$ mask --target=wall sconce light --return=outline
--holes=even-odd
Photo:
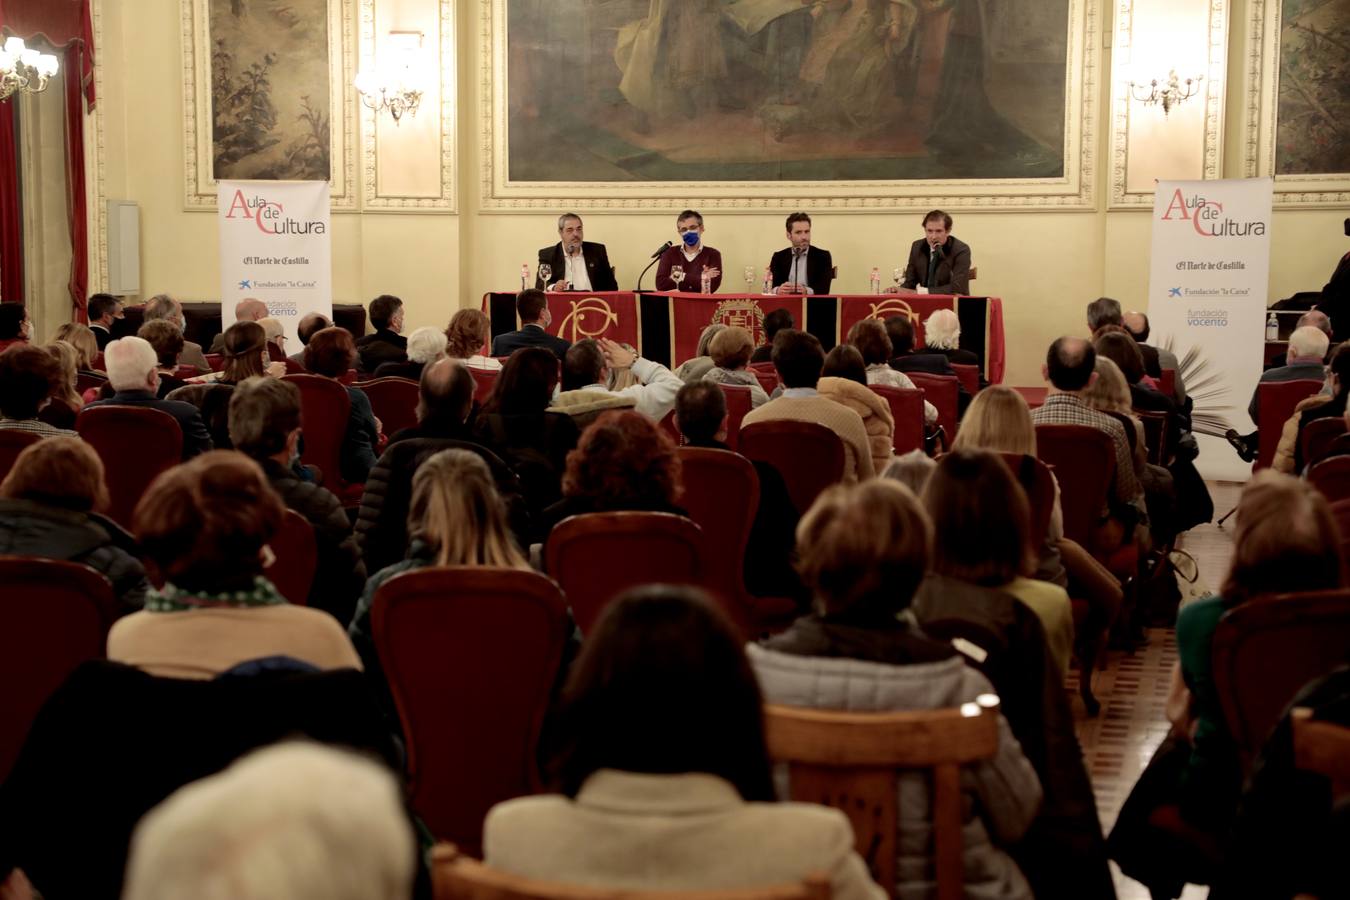
[[[374,71],[362,71],[353,79],[363,104],[378,114],[383,110],[388,110],[397,126],[403,114],[415,115],[423,93],[418,87],[413,72],[413,63],[421,48],[423,33],[418,31],[394,31],[389,33],[389,47],[401,63]]]
[[[1174,68],[1160,87],[1160,80],[1154,79],[1147,86],[1131,81],[1129,87],[1131,96],[1145,105],[1161,105],[1165,116],[1175,107],[1196,94],[1203,76],[1185,79],[1184,87]]]
[[[57,56],[41,53],[36,49],[27,47],[23,38],[12,36],[5,40],[0,52],[0,102],[18,92],[37,93],[45,89],[51,76],[57,73],[59,66]]]

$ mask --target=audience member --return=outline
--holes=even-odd
[[[798,527],[799,570],[814,595],[814,612],[748,652],[768,703],[856,712],[885,712],[955,708],[993,690],[988,680],[973,668],[950,645],[929,639],[918,627],[908,607],[932,557],[932,527],[913,494],[894,480],[875,480],[855,486],[833,486],[821,495]],[[968,895],[1031,899],[1033,895],[1024,875],[1002,847],[1018,842],[1033,821],[1041,800],[1040,782],[1000,714],[998,749],[992,760],[968,767],[962,776],[965,889]],[[901,897],[921,894],[935,877],[930,835],[934,826],[925,775],[903,774],[899,791],[910,800],[900,803],[898,884],[885,886]]]
[[[76,388],[78,375],[77,365],[79,353],[67,342],[57,340],[42,346],[57,362],[61,373],[50,387],[49,402],[38,414],[40,420],[59,428],[74,429],[76,416],[85,403]]]
[[[775,338],[778,333],[783,330],[790,330],[795,328],[795,322],[790,312],[783,308],[778,308],[765,315],[762,325],[765,343],[755,348],[751,358],[751,363],[766,363],[772,361],[772,351]]]
[[[914,323],[908,315],[898,315],[885,318],[884,325],[887,336],[891,342],[893,356],[890,362],[891,367],[902,372],[918,371],[941,375],[956,376],[956,372],[945,354],[938,352],[921,352],[915,348],[915,332]]]
[[[246,298],[237,302],[234,308],[235,315],[233,324],[244,322],[257,322],[269,315],[268,308],[264,302],[255,298]],[[208,351],[212,354],[220,354],[224,352],[224,333],[215,335]]]
[[[498,335],[493,339],[491,351],[493,357],[504,357],[523,347],[543,347],[550,350],[561,361],[571,344],[565,340],[548,333],[546,329],[552,324],[552,317],[548,307],[547,295],[541,290],[531,288],[521,291],[516,297],[516,311],[522,326],[519,330]]]
[[[778,332],[774,340],[773,361],[784,389],[782,395],[750,413],[743,419],[742,428],[757,422],[780,420],[807,421],[823,425],[836,433],[843,443],[845,452],[844,482],[850,483],[872,477],[874,473],[869,437],[861,418],[855,411],[818,394],[817,387],[824,361],[824,353],[817,337],[806,332],[787,329]]]
[[[507,503],[512,527],[522,546],[528,542],[530,513],[519,479],[506,463],[478,440],[466,422],[473,403],[474,380],[466,367],[459,360],[443,359],[426,367],[422,373],[417,425],[399,431],[368,474],[354,530],[368,571],[372,574],[403,559],[409,545],[408,522],[415,472],[436,452],[447,449],[462,449],[479,455],[490,468],[499,493]]]
[[[285,364],[280,362],[273,363],[269,359],[266,330],[262,323],[265,319],[254,322],[235,322],[224,332],[223,341],[224,366],[216,383],[234,385],[250,377],[265,376],[280,377],[286,374]]]
[[[889,404],[885,399],[868,387],[868,374],[862,356],[853,344],[840,344],[826,355],[817,387],[820,395],[841,404],[859,415],[867,434],[874,473],[882,472],[892,459],[895,423]],[[906,377],[897,372],[891,372],[902,378]]]
[[[174,900],[188,896],[204,900],[395,900],[412,896],[416,848],[414,831],[406,815],[401,786],[390,770],[363,756],[318,744],[291,742],[257,750],[221,772],[181,788],[141,819],[131,845],[123,900]]]
[[[298,363],[291,363],[286,353],[288,339],[282,321],[270,316],[256,322],[263,328],[266,342],[264,355],[268,365],[269,372],[279,375],[304,373],[303,366]]]
[[[961,326],[957,315],[952,309],[940,309],[933,312],[925,322],[925,348],[941,353],[953,364],[980,366],[980,388],[987,386],[983,371],[982,360],[972,351],[960,348]]]
[[[87,303],[87,315],[90,329],[96,341],[98,350],[102,352],[113,339],[111,330],[115,321],[124,318],[123,302],[109,293],[97,293],[90,296]]]
[[[1112,298],[1102,296],[1089,303],[1086,308],[1086,322],[1089,333],[1094,339],[1102,328],[1109,326],[1123,327],[1123,314],[1120,302]]]
[[[39,414],[49,403],[55,386],[59,386],[62,376],[59,362],[43,349],[29,345],[25,342],[12,346],[0,355],[0,429],[22,431],[36,434],[43,438],[63,435],[74,436],[74,431],[53,426],[39,419]]]
[[[1213,677],[1212,646],[1215,629],[1224,612],[1261,595],[1343,588],[1348,582],[1339,550],[1339,534],[1327,501],[1310,484],[1282,474],[1264,470],[1248,482],[1239,501],[1231,567],[1219,594],[1184,605],[1178,616],[1176,630],[1178,658],[1167,708],[1174,729],[1159,747],[1125,803],[1110,836],[1110,852],[1125,874],[1149,887],[1154,896],[1178,897],[1193,867],[1182,849],[1149,824],[1152,813],[1161,806],[1178,807],[1183,825],[1220,843],[1231,826],[1244,776]]]
[[[880,476],[900,483],[917,495],[921,493],[925,484],[936,467],[936,462],[922,450],[915,449],[894,457]]]
[[[568,455],[567,468],[562,481],[562,499],[543,511],[536,522],[534,543],[546,543],[553,526],[569,516],[593,512],[629,510],[668,512],[686,516],[686,511],[675,505],[682,492],[680,461],[670,440],[651,420],[631,410],[615,410],[603,414],[582,433],[577,448]]]
[[[502,361],[484,354],[491,340],[491,321],[485,312],[475,309],[461,309],[451,317],[448,327],[443,334],[444,340],[443,352],[453,358],[459,359],[473,368],[492,371],[501,371]]]
[[[1093,342],[1098,358],[1109,358],[1116,364],[1128,384],[1132,408],[1154,412],[1162,412],[1168,414],[1167,445],[1172,451],[1177,450],[1182,430],[1189,431],[1190,418],[1179,408],[1171,397],[1165,395],[1148,383],[1140,347],[1122,327],[1119,331],[1103,331]]]
[[[484,828],[485,861],[494,868],[520,876],[597,887],[678,892],[755,887],[799,881],[812,872],[828,873],[834,900],[882,900],[887,894],[873,883],[855,850],[849,822],[840,812],[814,804],[776,803],[764,733],[761,694],[734,627],[704,595],[692,588],[652,587],[625,593],[609,605],[588,637],[566,686],[561,717],[562,750],[556,767],[560,794],[515,799],[497,805],[488,814]],[[649,426],[633,413],[615,414]]]
[[[234,451],[213,451],[159,475],[136,507],[133,529],[145,555],[164,580],[164,587],[149,591],[143,611],[121,618],[108,635],[108,658],[166,677],[209,679],[241,663],[270,656],[288,656],[324,670],[361,665],[340,624],[321,610],[289,605],[263,572],[275,560],[267,544],[279,528],[284,508],[257,463]]]
[[[348,518],[335,494],[297,474],[302,423],[300,392],[291,381],[255,376],[238,384],[230,396],[228,415],[230,437],[234,447],[260,465],[266,478],[286,506],[302,515],[312,525],[317,549],[317,563],[306,606],[330,612],[341,624],[349,623],[367,576]]]
[[[894,351],[885,325],[876,319],[863,319],[854,324],[848,333],[847,343],[857,349],[866,367],[866,383],[906,389],[916,389],[915,383],[901,371],[888,365]],[[937,424],[937,410],[929,401],[924,400],[924,418],[927,425]]]
[[[1319,419],[1344,416],[1347,408],[1347,393],[1350,389],[1350,342],[1343,342],[1334,349],[1327,373],[1327,384],[1328,392],[1311,395],[1298,403],[1292,416],[1284,423],[1272,466],[1278,471],[1297,474],[1302,472],[1308,461],[1303,456],[1301,439],[1304,428],[1311,422]]]
[[[717,383],[749,387],[752,408],[757,408],[768,402],[769,397],[760,384],[754,372],[747,368],[753,348],[753,340],[749,332],[738,326],[723,327],[710,341],[709,351],[713,366],[704,374],[703,379]]]
[[[186,335],[186,322],[181,303],[167,294],[160,294],[150,298],[143,311],[143,324],[158,320],[164,320],[176,325],[181,335]],[[180,364],[195,368],[200,375],[210,371],[210,367],[199,344],[184,339],[183,346],[179,360]]]
[[[156,319],[145,323],[138,330],[137,335],[150,343],[157,356],[157,370],[159,374],[159,385],[156,395],[161,399],[165,399],[169,393],[185,385],[187,382],[177,377],[184,342],[181,330],[168,319]]]
[[[1030,535],[1030,514],[1026,495],[1000,457],[985,449],[962,449],[944,455],[924,488],[923,501],[933,522],[935,538],[932,568],[935,573],[964,582],[1000,590],[1017,598],[1037,615],[1043,628],[1047,646],[1061,682],[1066,677],[1074,643],[1074,627],[1069,596],[1063,587],[1028,577],[1033,570]]]
[[[407,339],[401,335],[404,322],[404,311],[402,299],[391,295],[380,295],[369,303],[369,319],[374,332],[359,338],[356,342],[361,372],[372,373],[384,362],[407,362]]]
[[[717,334],[727,328],[725,324],[715,322],[706,326],[701,333],[697,344],[695,356],[683,362],[675,372],[676,376],[686,384],[701,380],[715,365],[712,358],[710,349],[712,340]]]
[[[94,369],[100,350],[94,334],[88,326],[80,323],[65,323],[58,328],[54,340],[65,341],[75,348],[77,355],[77,374],[82,375],[93,375],[104,379],[105,373]]]
[[[107,406],[124,406],[155,409],[170,414],[177,422],[183,434],[182,459],[187,460],[212,449],[212,442],[198,409],[189,403],[158,398],[159,360],[155,350],[149,342],[139,337],[125,337],[108,344],[105,353],[109,381],[115,393],[111,398],[98,400],[86,405],[85,410]]]
[[[90,446],[76,437],[54,437],[36,443],[22,451],[0,486],[0,555],[37,557],[67,561],[88,566],[108,579],[120,604],[129,610],[141,607],[151,586],[136,555],[135,541],[116,524],[100,515],[109,502],[102,461]]]
[[[407,361],[393,361],[381,363],[373,374],[375,378],[396,377],[418,381],[426,365],[447,357],[447,342],[446,333],[432,326],[424,326],[413,331],[407,338]]]
[[[1163,369],[1171,369],[1174,373],[1174,389],[1173,398],[1181,409],[1187,410],[1187,396],[1184,377],[1178,358],[1171,349],[1164,347],[1155,347],[1148,343],[1151,331],[1150,323],[1147,315],[1141,312],[1131,311],[1124,314],[1122,318],[1122,325],[1138,344],[1143,357],[1147,374],[1156,379],[1161,379]]]
[[[743,577],[747,590],[754,596],[788,596],[804,601],[803,588],[793,569],[792,558],[798,514],[790,499],[786,484],[778,470],[767,462],[751,461],[759,480],[759,500],[744,556]],[[721,388],[711,382],[699,381],[684,385],[676,396],[675,424],[688,446],[726,450],[728,419],[726,398]]]
[[[308,344],[311,337],[318,332],[326,328],[333,327],[332,321],[318,312],[310,312],[301,318],[297,327],[297,334],[301,346],[298,352],[287,357],[289,361],[304,368],[304,349]]]
[[[639,356],[629,348],[610,340],[602,338],[598,340],[585,339],[569,347],[564,357],[561,391],[553,400],[553,407],[572,416],[579,428],[584,430],[602,411],[630,407],[654,422],[660,421],[673,407],[675,395],[683,383],[664,366]],[[637,382],[621,389],[611,389],[610,385],[621,375],[631,375]]]
[[[352,484],[364,483],[376,461],[375,449],[379,444],[380,424],[375,417],[368,396],[358,388],[345,385],[350,401],[349,419],[340,454],[341,479]],[[314,333],[305,348],[305,369],[311,373],[337,381],[349,371],[357,355],[351,333],[341,327],[329,327]]]
[[[1265,370],[1260,377],[1258,385],[1254,390],[1247,409],[1251,421],[1256,425],[1258,429],[1244,435],[1238,433],[1236,429],[1227,429],[1225,437],[1245,462],[1253,462],[1257,457],[1259,445],[1259,383],[1305,380],[1323,381],[1328,376],[1324,360],[1328,353],[1329,339],[1321,329],[1313,326],[1301,326],[1290,335],[1286,361],[1283,365]]]
[[[31,332],[31,325],[26,306],[20,303],[0,303],[0,352],[3,352],[11,346],[28,343]]]

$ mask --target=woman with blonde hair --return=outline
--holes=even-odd
[[[1128,419],[1131,427],[1126,427],[1126,438],[1132,450],[1132,457],[1136,475],[1142,477],[1148,459],[1142,422],[1134,414],[1129,386],[1122,371],[1114,361],[1098,353],[1096,357],[1095,369],[1097,377],[1091,381],[1081,395],[1089,407],[1110,414],[1119,421],[1122,416]]]
[[[708,345],[708,352],[713,366],[705,372],[702,380],[708,380],[720,384],[749,387],[752,408],[757,408],[768,402],[770,398],[760,384],[754,372],[747,368],[754,346],[750,332],[738,326],[722,326],[713,336]]]
[[[74,429],[76,416],[85,403],[76,389],[77,369],[79,354],[71,344],[65,341],[55,340],[42,347],[58,362],[61,372],[59,380],[51,385],[50,402],[39,413],[38,419],[59,428]]]
[[[76,368],[79,374],[104,374],[95,371],[94,365],[99,353],[96,336],[85,324],[71,322],[60,325],[53,340],[68,342],[77,352]]]
[[[266,329],[258,322],[236,322],[225,331],[223,338],[225,365],[219,375],[218,383],[234,385],[250,377],[269,375],[279,377],[285,374],[285,364],[280,362],[271,363],[268,358]]]
[[[490,320],[485,313],[477,309],[461,309],[452,316],[445,332],[446,343],[445,350],[449,357],[462,360],[466,365],[483,370],[498,371],[503,367],[501,361],[483,354],[482,350],[490,341]]]
[[[712,358],[711,347],[713,339],[728,327],[721,323],[713,323],[706,326],[701,333],[696,348],[695,356],[683,362],[675,372],[676,376],[687,384],[700,380],[716,365]]]

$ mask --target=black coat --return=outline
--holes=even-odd
[[[504,333],[494,338],[492,344],[492,356],[497,357],[510,356],[515,350],[528,347],[542,347],[551,351],[561,360],[571,345],[568,341],[550,334],[542,327],[536,324],[527,324],[517,331]]]
[[[356,342],[360,368],[363,373],[374,373],[380,365],[389,362],[407,362],[407,339],[403,336],[387,329],[380,329],[373,333],[359,338]]]
[[[608,259],[605,244],[582,241],[582,251],[592,292],[618,291],[615,275]],[[562,243],[558,243],[552,246],[539,249],[538,263],[550,265],[551,271],[549,285],[565,280],[566,276],[565,256]],[[547,286],[536,276],[535,288],[542,290]]]
[[[833,264],[830,252],[814,246],[807,252],[806,263],[806,280],[814,295],[828,295],[833,277]],[[770,267],[773,285],[776,288],[790,280],[790,273],[793,260],[792,248],[788,247],[774,253],[771,258]]]

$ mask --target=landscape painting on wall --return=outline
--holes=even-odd
[[[1305,175],[1350,173],[1350,0],[1282,0],[1279,42],[1279,84],[1275,155],[1275,172],[1280,175]]]
[[[216,179],[290,180],[329,180],[331,175],[329,21],[328,0],[209,0],[210,74],[213,173]]]
[[[640,0],[506,0],[508,161],[511,182],[743,182],[944,179],[1045,179],[1065,176],[1066,131],[1074,122],[1066,109],[1071,0]]]

